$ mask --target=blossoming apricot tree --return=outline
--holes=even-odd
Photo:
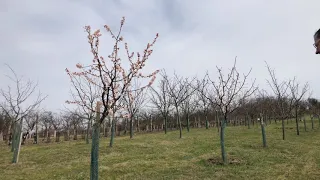
[[[68,68],[66,71],[69,76],[76,93],[77,93],[77,99],[72,101],[67,101],[67,103],[78,104],[76,105],[84,107],[96,113],[96,121],[93,126],[91,157],[91,169],[90,173],[91,179],[98,179],[98,164],[99,132],[100,126],[106,117],[110,116],[114,117],[117,110],[125,108],[121,105],[120,101],[126,94],[136,90],[131,88],[131,83],[134,79],[141,78],[146,78],[151,79],[147,85],[141,87],[142,89],[152,85],[159,70],[157,70],[147,75],[143,75],[141,71],[145,66],[146,62],[149,58],[153,51],[152,49],[158,37],[158,33],[150,44],[149,42],[143,52],[144,53],[138,53],[130,52],[127,43],[123,43],[130,66],[126,70],[123,65],[124,63],[120,57],[120,45],[125,41],[121,34],[125,20],[124,16],[121,21],[119,32],[116,34],[106,25],[104,26],[105,30],[109,33],[114,41],[113,52],[106,58],[102,57],[99,52],[100,38],[102,35],[100,30],[92,31],[91,26],[85,26],[85,29],[93,58],[92,62],[88,65],[77,64],[78,71],[72,73]],[[89,83],[93,88],[97,88],[99,93],[99,97],[96,101],[97,106],[94,108],[88,105],[88,93],[75,82],[78,79]]]

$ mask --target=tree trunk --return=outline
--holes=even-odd
[[[180,138],[182,138],[182,126],[180,116],[178,112],[178,114],[179,128],[180,134]]]
[[[128,119],[129,118],[125,118],[124,132],[124,135],[128,134],[127,133]],[[130,128],[131,128],[131,127],[130,126]]]
[[[190,132],[190,125],[189,114],[187,114],[187,131]]]
[[[92,131],[93,129],[92,135],[92,139],[91,156],[90,174],[90,180],[98,180],[99,175],[98,177],[99,172],[98,168],[99,150],[99,140],[100,128],[99,123],[97,120],[93,126]],[[97,112],[97,116],[101,117],[99,116]],[[98,121],[98,118],[97,119]]]
[[[312,116],[311,120],[312,124],[312,129],[314,129],[314,118]]]
[[[134,127],[133,121],[133,117],[130,117],[130,139],[132,139],[134,134],[133,131],[134,131],[133,127]]]
[[[114,127],[114,137],[118,136],[117,135],[118,129],[118,125],[116,121],[115,120]],[[115,117],[115,119],[116,119],[116,118]]]
[[[267,126],[267,115],[265,114],[263,115],[264,125]]]
[[[35,131],[34,144],[38,144],[38,121],[36,121],[36,125],[35,126],[36,130]],[[38,119],[38,116],[37,117]]]
[[[295,113],[296,127],[297,135],[299,135],[300,134],[299,129],[298,115],[298,108],[296,104],[295,109]]]
[[[264,119],[262,116],[260,121],[261,123],[262,137],[263,143],[263,147],[266,148],[267,146],[266,136],[265,127]]]
[[[17,134],[17,123],[15,122],[12,123],[12,127],[11,140],[9,136],[9,145],[11,145],[11,152],[14,152],[16,139],[17,139],[16,136],[17,138],[16,132]]]
[[[151,126],[150,131],[153,132],[153,125],[152,116],[150,116],[150,128]]]
[[[137,120],[137,132],[140,132],[140,123],[138,115],[136,118]]]
[[[177,119],[179,127],[179,134],[180,136],[178,137],[182,138],[182,126],[180,117],[179,112],[179,110],[177,106],[176,107]]]
[[[223,120],[221,125],[220,136],[220,138],[221,152],[223,163],[226,164],[227,164],[227,158],[225,148],[225,128],[227,119],[226,116],[225,116]]]
[[[49,130],[46,126],[46,129],[45,134],[46,132],[45,137],[47,140],[49,136]]]
[[[55,130],[54,129],[53,138],[56,138],[56,135],[57,131]]]
[[[247,116],[245,114],[244,119],[244,126],[247,126],[247,122],[248,124],[247,120]]]
[[[255,122],[255,120],[253,116],[252,115],[250,120],[252,121],[252,125],[254,128]]]
[[[164,122],[165,121],[164,125],[165,123],[165,134],[167,134],[168,128],[168,119],[166,114],[164,118],[165,118]]]
[[[59,130],[56,134],[56,142],[60,142],[60,133]]]
[[[23,118],[21,118],[20,123],[20,125],[18,125],[17,131],[16,135],[17,133],[17,139],[15,143],[16,145],[14,151],[12,163],[18,163],[20,151],[21,145],[22,136],[22,132]]]
[[[5,142],[7,145],[8,142],[11,130],[12,123],[10,121],[8,126],[5,134],[6,134],[4,137]]]
[[[304,129],[306,133],[307,131],[306,122],[305,117],[303,120],[304,124]]]
[[[112,115],[111,124],[111,134],[109,147],[113,147],[115,132],[115,119],[114,115]]]
[[[68,126],[67,133],[67,141],[71,140],[70,139],[70,131]]]
[[[108,123],[109,121],[108,126],[108,136],[110,134],[111,137],[112,125],[112,121],[110,117],[108,117],[109,120]]]
[[[207,115],[205,115],[206,127],[206,129],[209,129],[209,124]]]
[[[221,127],[220,123],[219,114],[217,113],[216,117],[217,121],[217,125],[218,133],[220,132],[220,127]]]
[[[89,144],[89,136],[91,121],[91,116],[88,120],[86,131],[86,144]]]
[[[283,140],[285,140],[285,125],[284,118],[282,118],[282,128]]]
[[[93,126],[92,139],[91,155],[90,174],[90,180],[98,180],[99,176],[99,168],[98,164],[99,154],[99,144],[100,126],[100,105],[101,104],[97,103],[96,110],[96,120]]]
[[[252,128],[250,126],[250,120],[251,120],[249,116],[246,116],[246,118],[248,122],[247,121],[248,129]]]
[[[268,116],[269,124],[271,124],[271,116],[270,115]]]
[[[77,140],[78,133],[76,125],[74,128],[74,136],[73,140]]]
[[[176,126],[175,127],[177,131],[179,128],[179,117],[177,115],[176,122]]]
[[[49,129],[47,129],[46,136],[46,142],[49,143],[51,142],[50,133],[49,134]]]

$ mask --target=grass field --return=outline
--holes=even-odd
[[[110,139],[101,138],[99,164],[100,179],[181,179],[185,180],[192,179],[273,179],[320,179],[320,132],[318,128],[318,121],[315,121],[315,130],[310,129],[312,124],[308,123],[308,133],[301,126],[301,135],[297,137],[293,122],[287,125],[286,134],[287,139],[283,141],[280,127],[281,123],[266,126],[268,148],[262,148],[261,131],[257,126],[247,129],[247,127],[226,127],[226,146],[228,157],[233,163],[225,166],[214,163],[208,159],[220,159],[220,148],[218,132],[216,128],[206,129],[193,129],[188,133],[183,131],[183,138],[179,139],[179,131],[173,131],[164,136],[163,132],[150,134],[137,135],[131,140],[127,137],[117,137],[113,149],[106,147]],[[9,147],[2,145],[0,149],[0,180],[7,180],[26,179],[30,180],[41,179],[51,180],[58,179],[68,179],[72,180],[81,179],[89,179],[90,153],[90,146],[83,141],[67,142],[22,146],[19,163],[14,165],[10,163],[12,158]]]

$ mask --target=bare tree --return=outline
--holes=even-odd
[[[307,101],[308,101],[307,108],[308,112],[309,110],[311,121],[312,129],[314,129],[314,117],[318,116],[319,118],[320,116],[319,114],[320,110],[320,103],[318,99],[312,98],[308,98]],[[319,119],[319,127],[320,125],[320,117]]]
[[[174,75],[173,79],[169,79],[167,76],[165,79],[168,86],[168,91],[170,96],[171,96],[173,104],[175,108],[176,112],[177,124],[179,127],[180,134],[180,138],[182,138],[182,127],[180,113],[179,109],[184,101],[189,97],[190,97],[195,90],[196,89],[192,89],[190,85],[194,79],[190,81],[188,80],[190,79],[186,78],[179,77],[175,72]]]
[[[77,105],[77,108],[74,110],[78,112],[75,114],[82,117],[80,118],[86,119],[87,123],[86,134],[86,143],[89,144],[89,137],[90,127],[92,123],[92,120],[96,112],[92,111],[95,107],[96,103],[100,100],[101,91],[100,87],[95,85],[95,83],[98,79],[97,77],[93,77],[93,79],[88,80],[87,78],[83,78],[80,74],[75,73],[71,73],[73,74],[70,74],[72,86],[72,89],[70,90],[71,98],[72,96],[72,101],[67,101],[67,103],[72,103]],[[71,112],[74,113],[76,112]]]
[[[190,96],[183,101],[181,107],[182,105],[182,109],[186,117],[187,129],[188,133],[190,130],[190,115],[195,112],[199,104],[199,100],[193,96],[192,97],[192,93]],[[191,91],[192,89],[190,88],[189,90]]]
[[[169,109],[171,108],[172,104],[172,99],[170,96],[167,81],[166,82],[167,76],[164,70],[161,72],[162,78],[158,85],[158,90],[152,87],[150,87],[151,92],[150,95],[150,100],[151,102],[161,114],[164,119],[164,128],[165,134],[167,133],[168,129],[168,121]]]
[[[66,112],[60,116],[61,120],[61,124],[64,131],[64,139],[65,141],[69,141],[70,139],[70,131],[72,124],[71,125],[72,113],[70,112]]]
[[[285,125],[284,120],[290,117],[293,106],[293,98],[290,97],[289,86],[290,88],[289,84],[291,83],[290,79],[287,83],[286,81],[279,82],[277,78],[276,79],[275,71],[271,69],[269,65],[266,62],[267,66],[267,67],[271,80],[267,80],[267,82],[271,88],[276,97],[276,104],[274,108],[274,112],[279,116],[282,122],[282,128],[283,140],[285,140]]]
[[[61,131],[62,127],[63,119],[63,115],[61,114],[53,114],[53,118],[51,120],[50,118],[50,123],[52,126],[54,130],[54,134],[55,142],[60,142]]]
[[[215,104],[210,104],[209,98],[210,100],[210,94],[208,88],[208,79],[205,78],[201,80],[197,80],[197,87],[196,87],[198,99],[199,99],[199,105],[201,106],[202,112],[203,112],[205,116],[206,128],[207,130],[209,127],[208,117],[209,109]]]
[[[262,132],[262,135],[263,147],[267,147],[266,134],[265,130],[265,126],[267,119],[265,118],[266,116],[267,110],[264,105],[258,103],[263,103],[265,104],[269,96],[265,90],[258,90],[258,96],[256,98],[258,106],[259,106],[259,116],[260,124]]]
[[[5,115],[5,112],[4,114],[0,108],[0,142],[4,140],[4,135],[6,124],[7,119]]]
[[[291,91],[291,95],[293,100],[294,114],[296,123],[296,127],[297,135],[299,135],[300,134],[299,129],[298,112],[300,107],[300,103],[302,99],[308,91],[309,87],[308,83],[305,83],[302,87],[299,85],[301,84],[296,81],[296,78],[295,78],[289,83],[289,87]]]
[[[251,70],[246,74],[243,75],[243,79],[241,79],[240,75],[236,68],[236,58],[234,64],[227,76],[224,76],[222,69],[217,67],[219,75],[217,83],[210,79],[209,74],[208,76],[215,93],[212,99],[211,98],[212,103],[217,105],[222,113],[223,117],[222,124],[221,122],[220,139],[221,149],[223,162],[226,164],[227,160],[225,148],[225,144],[224,135],[226,122],[228,119],[229,115],[233,112],[238,108],[242,101],[250,96],[254,93],[256,89],[255,85],[255,81],[249,84],[248,83],[248,77],[251,71]]]
[[[132,84],[129,85],[125,95],[123,99],[125,108],[128,113],[128,117],[130,122],[130,138],[133,138],[134,130],[134,121],[133,121],[136,115],[142,107],[146,101],[146,98],[145,89],[141,87],[141,85],[137,79],[135,79]]]
[[[15,126],[13,134],[13,144],[12,142],[14,152],[13,159],[12,163],[17,163],[20,150],[21,139],[23,120],[28,114],[37,108],[40,104],[48,96],[44,96],[39,92],[32,103],[31,99],[35,92],[38,86],[38,83],[34,83],[29,79],[25,81],[22,76],[20,78],[10,66],[6,64],[6,66],[11,70],[12,76],[7,75],[8,78],[14,83],[14,87],[9,85],[7,90],[1,89],[0,92],[1,96],[4,98],[5,102],[0,104],[0,108],[2,108],[7,115],[12,121],[11,125]]]
[[[38,132],[39,116],[39,111],[33,111],[29,113],[26,117],[26,121],[29,133],[30,132],[32,132],[35,128],[35,131],[33,135],[34,135],[34,142],[32,143],[37,144],[38,144]]]
[[[50,131],[52,127],[52,123],[54,120],[53,121],[54,116],[53,118],[53,113],[50,111],[46,111],[42,113],[41,114],[39,119],[41,123],[45,129],[44,130],[45,134],[44,138],[47,143],[50,143],[51,141],[51,136]]]

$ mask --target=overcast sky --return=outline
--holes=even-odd
[[[123,36],[132,50],[141,52],[147,43],[153,39],[157,32],[160,36],[153,54],[147,64],[146,71],[164,68],[171,74],[174,70],[179,74],[185,76],[203,76],[207,69],[212,75],[216,74],[216,66],[226,69],[232,65],[236,55],[238,59],[238,67],[240,72],[246,72],[252,67],[251,79],[256,78],[260,87],[267,88],[266,81],[268,74],[264,61],[274,68],[279,79],[287,79],[296,76],[300,82],[309,82],[315,96],[320,98],[320,74],[319,70],[320,62],[320,57],[314,54],[315,50],[313,46],[313,34],[320,26],[320,0],[303,0],[200,0],[92,0],[88,1],[78,0],[0,0],[0,88],[6,88],[9,82],[5,75],[9,73],[8,68],[3,64],[8,63],[18,74],[39,82],[39,88],[42,93],[49,95],[43,105],[46,109],[55,111],[63,107],[65,100],[69,99],[70,82],[64,68],[73,69],[78,62],[85,64],[92,60],[83,26],[90,25],[95,29],[107,24],[113,29],[118,27],[122,16],[127,17]],[[112,45],[108,39],[101,41],[107,55]]]

